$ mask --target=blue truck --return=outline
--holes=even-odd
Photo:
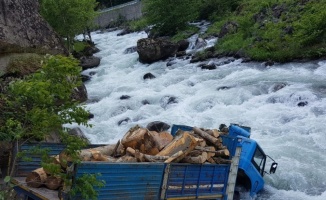
[[[213,199],[230,200],[237,199],[238,192],[237,189],[242,188],[253,197],[264,187],[263,175],[274,173],[277,167],[277,163],[265,153],[256,141],[250,138],[250,128],[231,124],[228,128],[230,134],[221,136],[223,141],[223,145],[227,147],[230,153],[231,164],[200,164],[178,163],[122,163],[96,162],[84,161],[74,166],[72,173],[72,178],[75,179],[85,174],[101,174],[100,179],[106,182],[105,186],[100,188],[96,188],[98,195],[98,199],[122,199],[129,200],[148,199],[152,200],[167,199]],[[16,177],[13,178],[14,188],[18,195],[25,199],[31,200],[80,199],[80,196],[62,195],[58,195],[58,191],[51,190],[44,188],[32,188],[27,186],[25,182],[25,177],[27,173],[32,171],[40,166],[40,157],[34,156],[32,161],[28,162],[24,161],[19,161],[16,167]],[[43,143],[39,143],[40,147],[50,149],[49,155],[57,155],[66,147],[62,144]],[[174,135],[180,129],[186,131],[192,130],[192,127],[183,125],[173,125],[171,129],[171,134]],[[20,151],[28,150],[36,144],[25,144],[21,146]],[[267,161],[272,162],[268,173],[265,170]]]

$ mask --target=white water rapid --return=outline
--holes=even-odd
[[[189,60],[176,59],[172,66],[167,67],[167,61],[162,61],[151,64],[140,64],[137,52],[124,54],[125,49],[136,45],[137,40],[148,36],[144,32],[128,34],[123,36],[116,36],[119,31],[101,33],[97,32],[92,33],[93,40],[101,51],[95,55],[102,58],[100,66],[96,68],[85,70],[83,74],[93,74],[91,80],[86,85],[90,101],[86,106],[95,117],[89,121],[94,128],[81,127],[92,143],[106,144],[115,142],[123,136],[129,128],[137,124],[144,126],[153,121],[161,121],[171,124],[181,124],[209,128],[218,128],[221,123],[227,124],[234,123],[251,127],[252,132],[251,137],[259,142],[264,151],[278,162],[279,166],[275,174],[271,175],[265,175],[266,184],[264,190],[254,199],[261,200],[326,200],[326,194],[326,60],[304,63],[297,63],[277,64],[267,68],[261,63],[241,63],[241,59],[225,64],[221,64],[214,70],[203,70],[197,67],[199,63],[190,64]],[[157,78],[144,80],[143,76],[150,72]],[[216,64],[223,63],[227,58],[211,60]],[[121,95],[129,95],[129,99],[120,100]]]

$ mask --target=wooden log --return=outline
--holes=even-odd
[[[92,150],[99,151],[102,155],[111,156],[113,155],[116,145],[117,144],[110,144],[108,145],[102,146],[94,148],[92,148]]]
[[[229,157],[230,155],[230,153],[228,149],[215,150],[215,148],[213,147],[201,147],[197,146],[196,148],[195,146],[195,150],[203,151],[207,152],[212,153],[212,156],[211,157],[215,155],[217,157]]]
[[[57,190],[58,188],[62,186],[63,182],[63,181],[60,177],[56,176],[48,176],[45,182],[45,186],[49,189],[53,190]]]
[[[164,163],[171,163],[173,161],[177,162],[178,161],[185,157],[185,152],[181,151],[179,151],[175,153],[166,160],[165,161]]]
[[[187,156],[194,157],[200,156],[201,155],[203,151],[199,150],[197,150],[197,147],[201,147],[199,146],[195,147],[195,150],[193,150],[190,152],[189,153]]]
[[[157,140],[158,144],[159,150],[161,150],[166,146],[173,140],[173,136],[168,132],[160,132],[159,135],[159,139]]]
[[[28,174],[25,180],[28,186],[32,187],[37,188],[43,185],[45,182],[47,178],[47,174],[46,173],[43,169],[44,168],[39,168],[33,171]]]
[[[149,132],[146,128],[142,128],[137,125],[134,127],[130,128],[124,136],[121,141],[122,144],[125,148],[130,147],[134,149],[140,149],[141,144],[143,144],[144,135],[148,132]]]
[[[202,154],[198,156],[195,157],[187,156],[182,159],[182,162],[196,164],[200,164],[204,163],[207,159],[207,152],[202,152]]]
[[[215,156],[218,157],[224,157],[228,158],[230,155],[230,153],[228,149],[221,149],[223,150],[218,150],[215,152]]]
[[[129,146],[126,150],[128,153],[134,156],[141,162],[145,161],[152,162],[162,162],[169,158],[169,156],[156,156],[144,154],[140,152],[137,150],[133,149],[130,147]]]
[[[116,162],[122,162],[133,163],[137,162],[137,158],[136,158],[133,156],[127,155],[125,155],[121,157],[116,160]]]
[[[198,145],[199,146],[204,147],[208,144],[206,144],[206,140],[202,137],[197,134],[196,134],[192,131],[188,131],[188,133],[194,137],[195,137],[196,141],[197,139]],[[180,131],[179,135],[181,132],[183,133],[186,131]]]
[[[193,129],[195,134],[196,134],[202,137],[203,138],[211,144],[215,146],[216,147],[220,146],[219,145],[219,140],[216,138],[207,133],[199,128],[195,127]]]
[[[103,155],[100,151],[91,149],[89,151],[91,152],[92,156],[92,158],[96,161],[109,161],[109,156]]]
[[[212,157],[213,160],[218,164],[231,164],[232,161],[227,159],[224,159],[220,157]]]
[[[113,157],[120,157],[124,155],[125,155],[126,151],[124,150],[126,149],[121,142],[121,140],[119,140],[115,146],[115,147],[112,154]]]
[[[207,129],[209,130],[205,130],[205,132],[216,138],[218,138],[220,135],[219,131],[216,129]]]
[[[145,154],[152,155],[156,155],[161,150],[168,144],[173,140],[173,136],[170,133],[166,132],[162,132],[158,133],[155,131],[149,131],[144,134],[143,142],[140,147],[140,152]]]
[[[184,154],[174,160],[174,162],[177,162],[184,158],[187,154],[191,152],[197,145],[198,144],[195,138],[196,137],[191,136],[188,132],[184,132],[181,136],[181,134],[174,138],[172,142],[171,142],[162,150],[156,155],[159,156],[171,156],[176,153],[180,151],[184,152],[182,153]]]
[[[217,164],[213,158],[211,157],[212,158],[208,158],[207,161],[212,164]]]
[[[159,134],[157,132],[153,131],[149,131],[144,134],[143,143],[140,148],[140,152],[145,154],[152,155],[156,155],[158,153],[160,148],[158,142]]]

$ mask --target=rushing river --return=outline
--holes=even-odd
[[[92,79],[86,83],[89,99],[87,107],[95,117],[89,121],[94,128],[81,127],[93,143],[114,143],[124,135],[128,129],[137,124],[144,126],[153,121],[161,121],[171,124],[181,124],[209,128],[218,128],[221,123],[227,124],[234,123],[251,127],[252,132],[251,137],[259,142],[265,152],[278,162],[279,166],[275,174],[271,175],[265,175],[266,184],[264,190],[254,199],[261,200],[326,200],[326,194],[326,59],[307,63],[298,63],[276,64],[268,68],[262,63],[242,63],[240,59],[228,63],[229,58],[217,59],[209,61],[219,65],[216,70],[203,70],[197,67],[199,63],[190,64],[189,59],[176,59],[173,65],[167,66],[167,61],[162,61],[151,64],[140,64],[137,52],[125,54],[126,48],[136,46],[137,39],[148,37],[144,32],[128,34],[123,36],[116,36],[119,31],[101,33],[93,33],[92,37],[97,46],[101,51],[95,55],[102,58],[99,68],[85,70],[84,74],[92,74]],[[144,80],[143,76],[150,72],[157,78]],[[129,95],[129,99],[119,99],[124,95]]]

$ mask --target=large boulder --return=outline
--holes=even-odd
[[[7,53],[34,52],[46,53],[55,54],[67,54],[67,50],[61,42],[61,40],[59,37],[49,25],[41,16],[38,12],[39,10],[39,5],[38,1],[32,0],[26,0],[22,1],[16,0],[1,0],[0,3],[1,7],[0,12],[0,54]]]
[[[148,38],[144,38],[137,41],[137,51],[139,55],[139,61],[143,63],[152,63],[157,61],[162,60],[175,55],[178,49],[179,45],[172,42],[166,39],[159,38],[157,39]]]
[[[79,59],[80,61],[80,65],[82,68],[84,70],[97,67],[99,66],[101,59],[99,57],[91,56],[84,56]]]

